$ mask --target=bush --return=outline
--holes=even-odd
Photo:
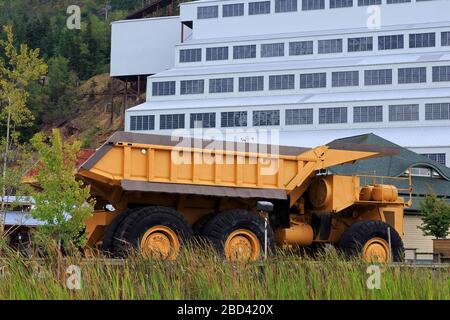
[[[425,236],[433,236],[437,238],[445,239],[449,234],[450,224],[450,205],[446,200],[440,199],[434,194],[428,194],[425,198],[420,204],[420,208],[422,213],[422,224],[418,228],[422,230]]]

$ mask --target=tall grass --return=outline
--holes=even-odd
[[[360,299],[450,299],[450,268],[412,268],[405,265],[381,266],[381,289],[367,289],[366,282],[369,276],[366,272],[367,264],[358,260],[346,261],[332,251],[326,251],[313,258],[286,252],[280,252],[264,261],[248,263],[230,263],[219,257],[210,249],[185,249],[176,261],[152,261],[133,256],[126,260],[116,261],[97,259],[87,260],[76,254],[62,259],[50,254],[43,259],[25,259],[14,251],[3,248],[0,263],[3,268],[3,274],[0,280],[0,299],[181,299]],[[69,275],[65,272],[68,265],[78,265],[81,271],[81,290],[71,290],[65,285]]]

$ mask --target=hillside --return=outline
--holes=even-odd
[[[88,148],[95,148],[101,145],[114,132],[118,130],[123,130],[124,96],[119,94],[114,97],[114,111],[111,117],[111,108],[110,79],[109,74],[105,73],[92,77],[81,85],[78,90],[77,97],[78,102],[77,109],[70,118],[55,126],[60,128],[64,136],[69,140],[78,139],[82,142],[83,147]],[[115,92],[119,92],[123,87],[123,83],[117,80],[113,82]],[[134,98],[128,97],[128,108],[137,104]],[[48,124],[44,126],[44,131],[49,131],[53,126]],[[146,97],[142,94],[141,99]]]
[[[64,0],[0,0],[0,26],[12,25],[15,45],[26,44],[31,48],[39,48],[41,56],[48,66],[48,73],[37,82],[32,83],[27,90],[29,94],[27,106],[33,114],[35,119],[31,127],[18,128],[22,141],[26,142],[36,133],[42,130],[47,131],[54,127],[61,128],[65,136],[71,139],[78,138],[82,140],[84,147],[97,147],[112,132],[121,128],[123,124],[124,100],[118,95],[114,100],[114,115],[111,123],[111,104],[109,71],[110,51],[110,25],[112,21],[123,19],[128,14],[147,4],[151,0],[111,0],[107,1],[77,0],[72,1]],[[71,5],[78,5],[81,10],[81,30],[69,30],[66,23],[69,16],[66,9]],[[116,79],[114,83],[116,93],[121,91],[122,83]],[[6,131],[4,125],[0,122],[0,135]],[[0,27],[0,40],[6,36]],[[129,100],[128,107],[137,104]],[[162,15],[167,14],[162,11],[154,14]],[[0,60],[3,52],[0,48]]]

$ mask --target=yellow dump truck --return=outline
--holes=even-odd
[[[186,138],[174,139],[168,136],[117,132],[78,169],[77,176],[91,187],[91,192],[97,201],[96,211],[86,223],[86,232],[88,236],[88,248],[101,250],[116,256],[123,256],[131,249],[137,249],[145,257],[176,258],[180,248],[194,238],[207,240],[227,259],[257,259],[277,246],[294,246],[317,247],[331,243],[348,255],[362,255],[366,260],[399,261],[403,255],[403,209],[407,205],[394,186],[380,183],[361,184],[361,176],[328,175],[326,168],[363,159],[394,154],[394,149],[349,144],[335,143],[310,149],[306,148],[200,140]],[[115,210],[106,210],[112,206]]]

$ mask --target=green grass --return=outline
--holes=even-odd
[[[76,256],[58,260],[55,256],[41,260],[25,259],[10,250],[3,250],[0,265],[4,266],[4,273],[0,281],[0,299],[196,299],[375,299],[450,299],[450,268],[412,268],[405,265],[381,266],[381,288],[372,290],[366,288],[366,281],[369,276],[366,272],[368,264],[358,260],[346,261],[332,252],[324,252],[314,259],[285,252],[278,253],[267,260],[249,263],[232,263],[225,261],[209,250],[197,250],[184,250],[177,261],[154,261],[133,257],[118,263],[100,259],[88,260]],[[81,290],[69,290],[66,285],[66,268],[70,263],[81,267]]]

